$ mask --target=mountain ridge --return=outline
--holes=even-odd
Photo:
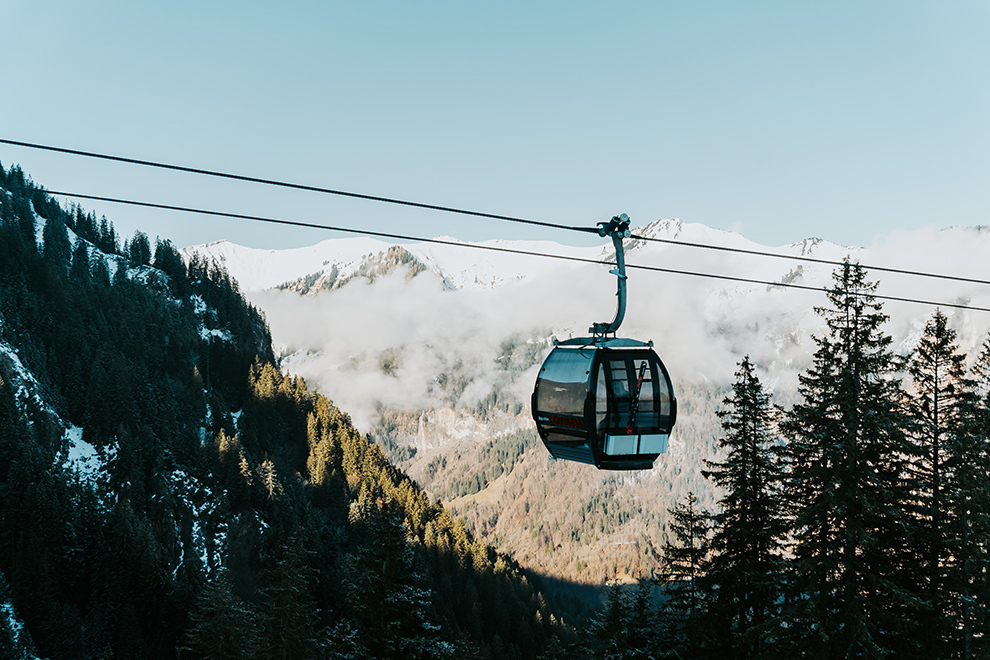
[[[629,306],[620,335],[651,341],[670,370],[681,407],[668,452],[652,470],[615,478],[576,466],[551,463],[534,435],[522,443],[515,433],[533,433],[528,403],[537,372],[554,339],[585,335],[592,322],[610,319],[615,305],[615,280],[606,266],[527,257],[482,262],[480,249],[432,246],[430,269],[412,277],[400,270],[373,277],[355,277],[339,288],[306,296],[274,289],[247,291],[250,301],[265,311],[283,368],[301,376],[340,405],[427,491],[447,502],[469,521],[472,531],[530,565],[574,580],[596,582],[643,565],[641,553],[664,543],[667,508],[691,490],[706,504],[715,496],[699,475],[704,460],[714,458],[712,439],[718,432],[715,413],[741,357],[749,354],[779,403],[786,405],[794,399],[799,374],[809,362],[813,336],[823,328],[813,308],[826,302],[824,293],[783,287],[791,283],[820,289],[831,285],[833,266],[800,257],[840,261],[847,256],[866,263],[978,276],[990,247],[987,233],[965,227],[902,233],[880,239],[870,247],[842,246],[815,237],[776,247],[761,246],[739,234],[673,219],[661,219],[632,230],[637,235],[788,255],[785,259],[627,239],[626,247],[629,264],[763,280],[767,285],[628,269]],[[625,531],[579,535],[588,545],[577,544],[568,536],[583,524],[575,510],[557,512],[532,500],[537,492],[577,507],[598,506],[595,493],[614,488],[616,501],[638,508]],[[878,293],[990,306],[987,287],[882,273]],[[925,307],[903,303],[887,303],[891,332],[900,353],[911,351],[924,326]],[[962,347],[970,352],[986,334],[987,319],[976,311],[946,310],[960,333]],[[604,244],[567,253],[609,261],[611,245]],[[566,254],[559,244],[515,242],[514,247]],[[455,287],[443,285],[451,273],[466,273],[473,260],[479,282],[464,275]],[[617,534],[634,535],[637,544],[616,546]],[[518,451],[523,452],[506,472],[499,466]],[[638,516],[654,522],[641,528]],[[360,319],[361,332],[349,327]]]
[[[180,251],[187,260],[194,252],[223,265],[244,291],[259,291],[302,280],[313,275],[323,275],[333,268],[345,276],[352,275],[361,263],[365,263],[397,246],[409,253],[422,267],[430,269],[451,289],[473,287],[489,289],[556,270],[553,266],[534,267],[534,258],[487,252],[476,247],[481,246],[598,260],[615,259],[610,244],[599,247],[574,247],[552,241],[490,240],[477,243],[440,235],[437,239],[454,245],[414,242],[391,243],[368,237],[331,238],[307,247],[276,250],[243,247],[227,239],[185,247]],[[813,256],[814,251],[823,250],[832,255],[855,254],[864,248],[840,246],[818,238],[809,238],[780,247],[768,247],[754,242],[735,232],[712,228],[700,223],[685,223],[679,218],[657,220],[632,230],[634,236],[773,252],[795,256]],[[626,248],[629,254],[637,253],[650,244],[646,241],[631,239]],[[464,256],[458,249],[458,244],[476,249],[463,249]],[[789,254],[800,247],[799,255]],[[552,265],[557,260],[547,259]]]

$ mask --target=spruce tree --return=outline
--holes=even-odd
[[[951,594],[959,590],[953,584],[960,577],[954,566],[964,531],[958,527],[966,523],[955,514],[966,515],[964,511],[953,512],[954,492],[961,495],[960,486],[968,490],[971,484],[957,484],[959,476],[965,478],[968,471],[963,462],[972,460],[970,442],[964,436],[972,431],[970,420],[974,385],[967,376],[963,356],[955,344],[956,334],[948,325],[948,319],[940,310],[929,321],[909,363],[912,386],[910,394],[910,410],[915,420],[916,447],[911,476],[915,498],[916,533],[913,542],[919,561],[920,596],[924,599],[918,614],[921,653],[930,657],[943,656],[951,649],[960,650],[954,639],[961,620],[962,603]]]
[[[76,285],[81,285],[89,284],[91,282],[90,265],[88,246],[84,241],[78,241],[73,251],[70,269],[70,277]]]
[[[100,219],[97,241],[97,247],[103,252],[107,254],[115,254],[119,253],[119,249],[118,238],[112,223],[104,216]]]
[[[961,651],[959,657],[966,659],[990,657],[990,335],[983,344],[972,373],[975,389],[967,432],[956,434],[952,448],[954,483],[950,491],[950,511],[955,523],[952,550],[956,581],[954,594],[961,606],[959,628]]]
[[[140,231],[136,231],[134,235],[130,241],[126,243],[125,251],[128,257],[137,265],[149,265],[152,257],[150,243],[147,235]]]
[[[259,633],[256,614],[234,596],[226,570],[221,570],[209,580],[197,599],[195,608],[190,614],[190,627],[187,633],[184,647],[180,649],[184,658],[207,658],[211,660],[240,660],[259,657]]]
[[[883,657],[895,649],[904,649],[905,632],[915,632],[905,614],[913,595],[903,576],[909,520],[904,510],[910,497],[905,477],[911,448],[904,433],[908,423],[902,411],[898,361],[890,350],[891,338],[881,330],[887,318],[873,295],[877,285],[868,281],[863,267],[847,262],[833,273],[834,288],[827,293],[831,306],[815,310],[825,320],[826,335],[814,338],[818,346],[811,367],[799,377],[799,400],[782,424],[789,448],[788,491],[791,499],[793,552],[788,613],[796,647],[812,658]]]
[[[169,276],[173,295],[180,298],[190,294],[190,289],[186,267],[181,256],[170,241],[166,239],[159,239],[156,241],[153,265]]]
[[[668,532],[671,537],[663,544],[660,571],[660,579],[666,599],[661,610],[661,647],[684,657],[699,657],[703,649],[710,645],[711,632],[708,628],[707,613],[711,598],[702,579],[707,569],[710,547],[711,515],[698,508],[698,500],[694,492],[689,492],[684,501],[669,510],[671,518],[668,524]]]
[[[711,544],[713,553],[705,580],[712,584],[716,600],[711,604],[713,617],[718,620],[724,657],[765,658],[774,647],[779,634],[778,608],[782,589],[784,541],[787,526],[781,487],[782,467],[776,425],[777,415],[747,355],[739,364],[732,393],[722,401],[726,407],[717,412],[725,435],[717,441],[725,456],[722,461],[705,461],[708,469],[702,473],[721,489],[720,512],[714,515],[714,527]]]
[[[439,639],[439,627],[430,621],[431,591],[423,586],[423,577],[418,570],[415,552],[396,506],[383,498],[381,493],[366,483],[362,487],[358,501],[351,505],[350,517],[352,528],[361,541],[351,563],[349,603],[359,625],[370,658],[440,658],[452,656],[452,648]]]
[[[68,270],[71,259],[71,249],[66,228],[61,218],[61,214],[54,214],[46,222],[43,232],[43,253],[45,260],[52,264],[58,273],[63,276]]]
[[[597,651],[594,656],[603,660],[646,660],[658,657],[658,634],[655,608],[652,597],[653,582],[649,580],[640,580],[636,592],[630,592],[617,583],[610,586],[606,605],[600,617],[592,626],[593,634],[598,643]]]
[[[266,584],[258,593],[262,608],[260,644],[261,656],[272,660],[307,660],[316,658],[320,647],[316,632],[317,620],[316,602],[311,591],[317,577],[315,572],[309,565],[311,552],[306,549],[302,532],[297,532],[278,549],[273,565],[266,573]]]

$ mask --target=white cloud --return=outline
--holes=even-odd
[[[429,271],[410,279],[402,268],[370,283],[361,277],[335,291],[309,296],[279,291],[249,293],[250,300],[265,311],[276,343],[288,356],[283,364],[329,396],[367,431],[377,404],[416,411],[448,404],[474,406],[496,388],[515,397],[526,409],[539,364],[548,349],[548,337],[586,336],[591,322],[611,320],[615,309],[615,279],[604,265],[569,265],[493,289],[444,290],[438,277]],[[821,333],[821,321],[811,310],[827,303],[823,293],[630,269],[628,310],[619,335],[653,341],[675,382],[728,382],[744,354],[771,370],[777,389],[792,388],[814,349],[811,333]],[[933,229],[890,235],[859,255],[863,262],[986,278],[985,256],[990,248],[990,233],[969,229],[946,231]],[[776,281],[797,270],[794,262],[652,244],[628,253],[628,262],[672,269]],[[881,280],[880,294],[990,305],[990,287],[872,272],[869,277]],[[900,303],[884,304],[892,319],[887,328],[904,351],[909,350],[918,328],[935,309]],[[961,333],[963,350],[972,350],[985,336],[990,314],[947,310]],[[818,287],[830,284],[831,266],[808,263],[793,282]],[[850,250],[821,243],[814,255],[840,259]],[[534,358],[538,363],[520,372],[519,356],[541,340]],[[515,359],[512,372],[503,370],[504,359]],[[516,350],[507,358],[501,354],[513,343]]]

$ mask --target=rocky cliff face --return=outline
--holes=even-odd
[[[341,287],[356,278],[366,278],[370,283],[404,265],[403,275],[410,279],[427,270],[427,266],[401,246],[391,246],[383,252],[365,255],[356,266],[350,263],[327,263],[323,269],[277,286],[279,290],[294,291],[302,295],[312,295],[325,291],[332,291]]]

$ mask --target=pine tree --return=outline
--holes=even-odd
[[[598,647],[594,656],[603,660],[645,660],[657,657],[658,635],[656,613],[652,598],[653,583],[649,580],[640,580],[636,592],[627,591],[620,584],[614,584],[609,587],[607,601],[601,616],[592,626],[594,636],[598,643]]]
[[[343,619],[326,632],[323,647],[326,660],[363,660],[368,657],[368,651],[357,628],[351,620]]]
[[[811,368],[799,378],[799,401],[781,425],[789,441],[790,467],[787,483],[793,509],[793,552],[789,616],[797,645],[808,657],[843,658],[856,656],[881,657],[910,639],[901,637],[913,623],[903,617],[912,594],[905,578],[907,528],[911,521],[904,510],[909,500],[905,462],[911,451],[905,432],[908,423],[900,407],[902,395],[896,374],[899,364],[889,349],[892,340],[880,329],[887,319],[873,295],[877,284],[868,282],[863,267],[846,262],[833,273],[834,288],[827,295],[832,306],[815,310],[826,321],[826,335],[815,339],[818,346]]]
[[[104,216],[100,219],[97,241],[97,247],[103,252],[107,254],[115,254],[119,253],[119,249],[118,238],[112,223]]]
[[[939,310],[929,321],[909,363],[913,386],[910,396],[910,410],[916,421],[915,432],[917,446],[911,479],[916,500],[917,532],[913,542],[920,560],[920,595],[925,601],[922,611],[918,612],[921,653],[929,656],[944,655],[952,648],[960,648],[953,641],[961,619],[961,603],[951,596],[956,576],[952,565],[959,550],[955,537],[959,535],[952,511],[953,492],[958,490],[957,478],[968,471],[959,462],[972,460],[972,456],[961,456],[957,453],[969,444],[963,436],[972,430],[969,421],[974,384],[966,375],[964,360],[955,343],[956,334],[948,325],[948,319]]]
[[[712,594],[706,592],[703,577],[707,569],[710,549],[711,515],[697,507],[698,500],[694,492],[689,492],[685,500],[669,510],[671,518],[668,524],[668,533],[673,537],[663,544],[660,571],[660,578],[666,598],[662,608],[663,628],[661,632],[662,647],[673,650],[685,657],[698,657],[709,643],[711,632],[707,627],[707,614]]]
[[[366,482],[362,487],[358,501],[351,505],[350,519],[357,533],[364,538],[352,561],[349,602],[361,628],[369,656],[375,658],[440,658],[449,656],[451,650],[439,638],[439,627],[430,621],[430,591],[423,586],[423,578],[418,570],[414,549],[410,544],[407,531],[392,503],[382,499]]]
[[[990,657],[990,335],[983,344],[972,373],[975,388],[968,432],[957,434],[951,452],[953,459],[954,487],[950,489],[950,509],[956,524],[952,550],[956,581],[955,594],[961,607],[960,617],[961,657],[967,660]]]
[[[260,639],[261,657],[273,660],[308,660],[316,657],[320,646],[316,633],[316,603],[311,592],[312,586],[316,579],[315,571],[309,566],[310,552],[306,549],[302,532],[296,532],[287,542],[280,547],[273,566],[266,572],[267,583],[259,593],[263,614]]]
[[[177,297],[183,297],[189,294],[190,290],[185,263],[172,243],[166,239],[159,239],[156,241],[153,265],[169,276],[173,294]]]
[[[45,260],[52,264],[60,275],[64,276],[68,269],[71,259],[71,249],[65,224],[62,222],[60,214],[54,214],[46,222],[43,232],[43,253]]]
[[[151,249],[149,240],[147,234],[137,230],[130,241],[126,243],[125,248],[126,255],[137,265],[148,265],[151,261]]]
[[[241,660],[258,657],[259,645],[259,633],[255,614],[234,596],[226,570],[221,570],[209,580],[197,599],[195,608],[190,615],[190,628],[186,636],[185,646],[181,649],[183,658],[203,658],[213,660]]]
[[[70,278],[78,285],[83,285],[91,282],[90,264],[87,244],[83,241],[78,241],[72,255],[72,259],[70,269]]]
[[[784,540],[788,523],[784,516],[784,497],[781,489],[782,467],[776,428],[777,416],[747,355],[739,364],[732,394],[722,401],[726,408],[717,412],[725,435],[719,439],[719,446],[726,454],[721,462],[705,461],[709,469],[702,473],[725,493],[719,502],[721,509],[715,516],[711,545],[713,553],[705,578],[716,594],[711,615],[719,621],[718,632],[722,635],[723,655],[744,658],[766,658],[779,636],[778,608],[783,584]]]

